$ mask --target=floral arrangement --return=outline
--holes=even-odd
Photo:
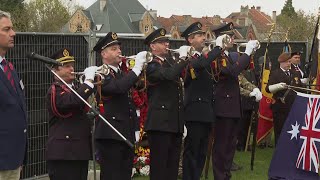
[[[150,161],[149,157],[150,153],[150,149],[148,147],[144,147],[140,146],[136,148],[135,152],[137,156],[134,159],[132,172],[132,176],[148,176],[150,171]]]

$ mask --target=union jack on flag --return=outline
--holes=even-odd
[[[314,95],[299,93],[298,92],[289,114],[282,129],[282,131],[271,161],[268,175],[270,179],[293,180],[319,180],[320,178],[318,174],[319,164],[320,138],[320,95]]]
[[[319,99],[317,98],[309,98],[309,100],[307,106],[307,111],[305,115],[304,122],[305,125],[301,127],[300,132],[300,138],[302,141],[302,146],[300,150],[298,158],[297,157],[296,167],[302,169],[306,171],[312,171],[318,173],[319,165],[319,157],[318,150],[316,144],[320,142],[320,130],[317,126],[319,121],[320,115],[319,111],[320,113]]]

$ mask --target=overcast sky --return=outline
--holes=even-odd
[[[173,14],[178,15],[191,15],[195,17],[219,15],[223,18],[227,16],[232,12],[239,12],[241,5],[257,6],[261,6],[261,10],[271,16],[272,11],[277,11],[277,14],[279,14],[286,0],[139,0],[142,5],[148,9],[154,9],[158,11],[158,15],[165,17],[169,17]],[[320,5],[320,0],[293,0],[293,5],[296,11],[297,10],[301,9],[309,13],[317,13]],[[72,0],[85,7],[89,6],[97,0]]]

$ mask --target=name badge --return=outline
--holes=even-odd
[[[21,79],[19,83],[21,88],[23,91],[24,89],[24,85],[22,80]]]

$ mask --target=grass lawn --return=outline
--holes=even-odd
[[[237,180],[267,180],[267,175],[269,166],[272,156],[274,148],[269,148],[261,149],[257,148],[256,150],[256,154],[254,166],[254,170],[252,172],[250,169],[251,152],[237,152],[234,161],[238,164],[244,167],[242,168],[244,169],[232,173],[232,179]],[[209,175],[208,180],[213,180],[212,169],[211,167],[209,170]],[[133,179],[136,180],[147,180],[150,178],[146,177],[137,177]],[[202,180],[206,179],[202,178]]]

